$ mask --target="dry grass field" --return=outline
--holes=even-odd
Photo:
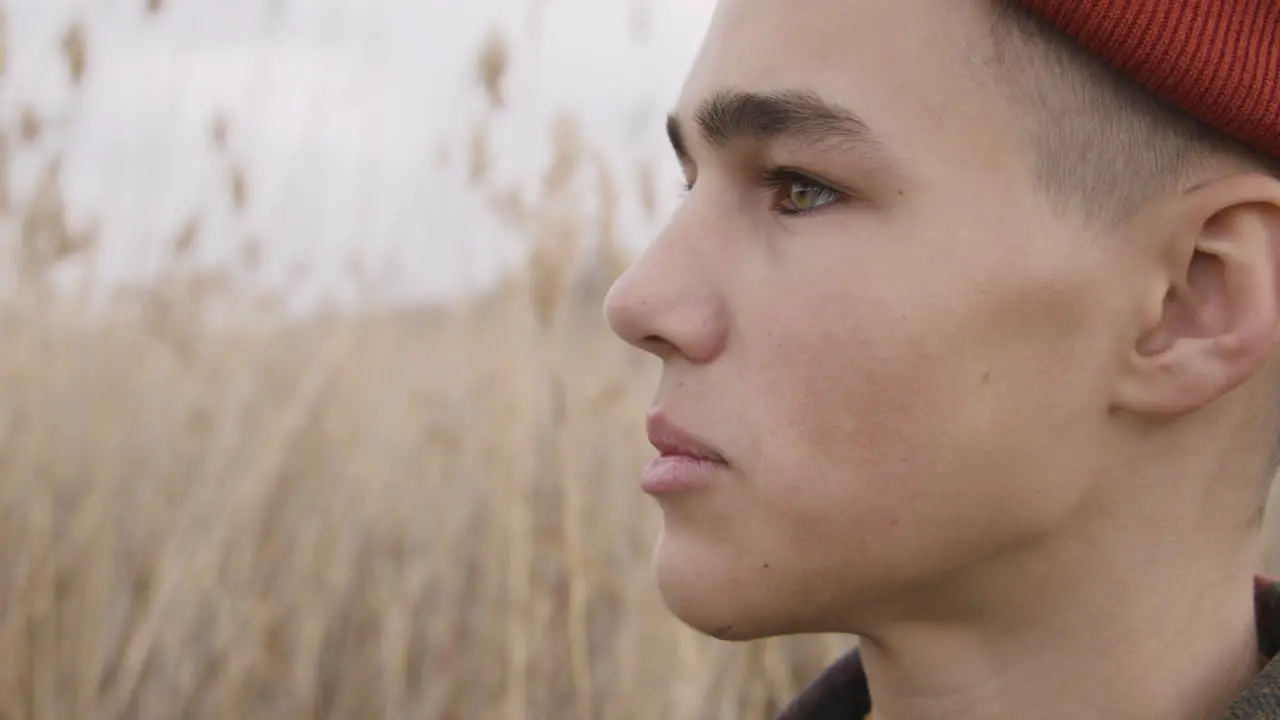
[[[653,591],[646,561],[655,531],[655,513],[635,489],[633,475],[646,454],[639,427],[653,371],[608,339],[588,298],[557,303],[552,317],[539,319],[529,298],[536,283],[524,275],[476,305],[393,316],[337,319],[272,331],[190,330],[180,339],[153,319],[78,326],[30,311],[9,321],[0,345],[0,704],[2,718],[764,718],[840,645],[810,641],[727,646],[694,636],[667,617]]]
[[[653,588],[648,561],[659,518],[633,481],[648,452],[640,424],[658,368],[611,337],[599,314],[603,292],[627,261],[614,242],[609,197],[598,216],[582,219],[564,209],[565,177],[600,170],[589,150],[563,142],[532,213],[495,190],[495,209],[518,223],[534,247],[530,263],[486,296],[455,306],[328,316],[303,324],[262,322],[271,299],[240,298],[227,278],[184,272],[179,259],[199,237],[195,228],[174,238],[174,270],[98,314],[48,290],[48,272],[93,242],[68,226],[53,172],[43,192],[21,201],[11,198],[2,173],[10,152],[40,126],[36,116],[0,136],[0,210],[15,232],[0,239],[7,265],[23,280],[0,320],[0,720],[225,718],[674,720],[766,718],[849,643],[839,638],[807,638],[729,645],[697,636],[668,617]],[[496,88],[503,63],[499,47],[481,53],[485,86]],[[85,73],[81,33],[69,33],[65,51],[73,77]],[[237,173],[227,187],[238,204],[253,185]],[[207,309],[220,302],[222,321],[209,323]]]

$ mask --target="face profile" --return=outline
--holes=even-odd
[[[1280,329],[1280,184],[1248,155],[1201,141],[1103,80],[1103,63],[1075,57],[996,0],[721,0],[666,128],[688,192],[659,235],[609,291],[604,313],[618,337],[661,361],[663,371],[645,422],[656,455],[636,482],[662,508],[663,526],[653,554],[656,582],[675,617],[701,632],[730,641],[823,631],[858,635],[875,695],[912,718],[901,690],[927,670],[928,648],[977,658],[968,669],[979,674],[1036,642],[1061,643],[1099,626],[1138,636],[1151,630],[1126,601],[1189,576],[1228,595],[1217,620],[1252,616],[1256,521],[1273,469],[1268,451],[1277,428],[1273,356]],[[1117,605],[1100,610],[1090,598],[1102,591]],[[1242,662],[1223,662],[1229,679]]]

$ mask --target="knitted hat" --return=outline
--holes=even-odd
[[[1202,122],[1272,157],[1280,158],[1280,0],[1019,0],[1022,4],[1160,98],[1184,110]]]

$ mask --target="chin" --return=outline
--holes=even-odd
[[[750,614],[723,595],[713,592],[706,592],[674,579],[659,577],[658,584],[661,595],[668,610],[685,625],[698,632],[723,641],[739,642],[761,639],[778,633],[769,632],[750,620]]]
[[[812,564],[767,544],[749,548],[749,541],[733,542],[724,535],[709,535],[667,522],[652,556],[653,577],[665,606],[679,621],[696,631],[721,640],[737,642],[792,635],[829,633],[861,634],[879,618],[892,615],[904,593],[909,593],[911,584],[898,566],[860,566],[833,569],[824,563]],[[767,565],[758,559],[767,555],[776,559]]]
[[[786,615],[771,591],[778,586],[763,577],[747,577],[734,571],[739,565],[733,561],[732,556],[718,557],[713,553],[699,553],[678,546],[667,537],[660,541],[654,555],[654,574],[659,592],[666,607],[680,621],[694,630],[720,640],[739,642],[792,633],[788,623],[780,622]]]

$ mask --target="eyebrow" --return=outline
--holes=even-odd
[[[832,143],[851,145],[870,150],[882,150],[881,145],[869,126],[856,114],[809,91],[791,90],[763,93],[726,90],[715,93],[697,109],[695,123],[704,140],[713,146],[722,147],[736,140],[745,138],[764,141],[786,138],[807,144]],[[673,112],[667,119],[667,134],[674,151],[681,161],[689,158],[688,146],[680,118]]]

